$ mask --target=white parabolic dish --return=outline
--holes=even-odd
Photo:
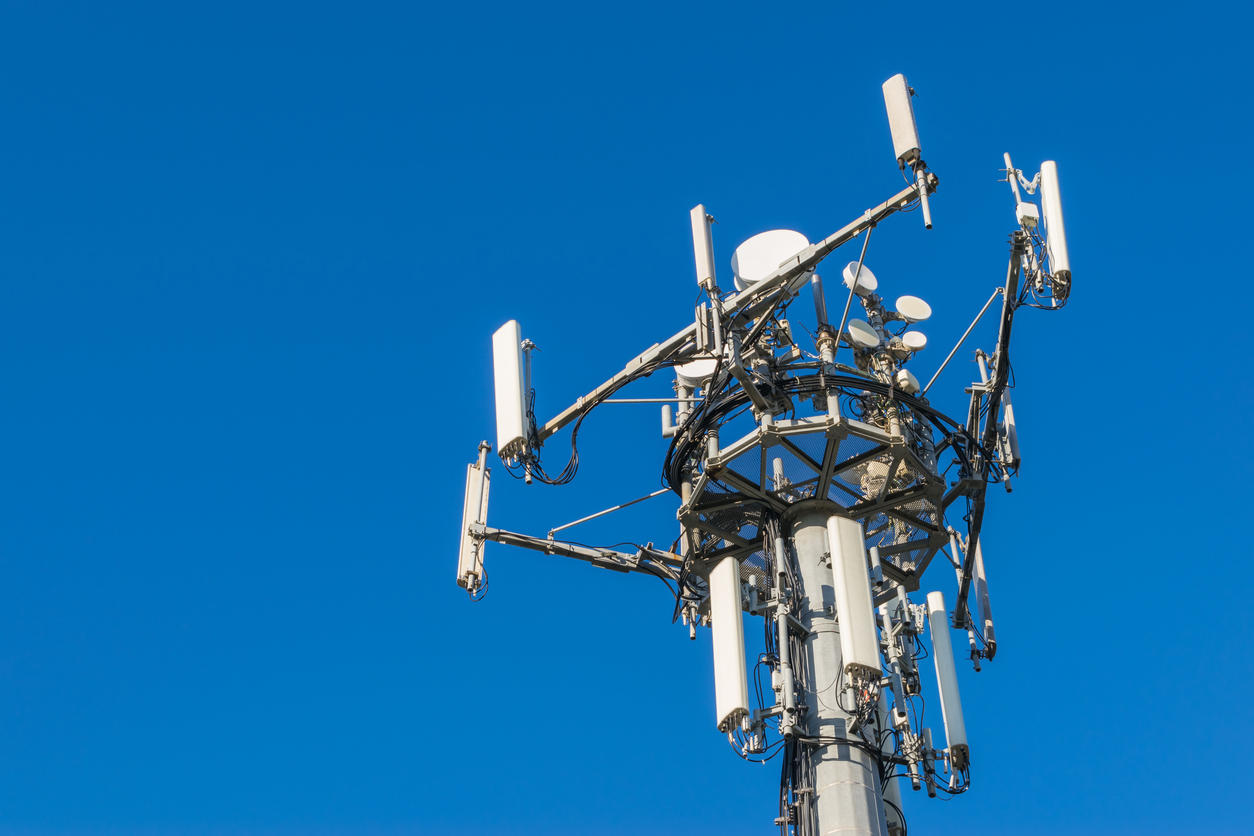
[[[931,316],[932,310],[929,304],[924,300],[918,297],[907,295],[897,298],[896,303],[896,311],[908,322],[912,323],[925,321]]]
[[[860,348],[873,348],[879,345],[880,341],[879,334],[865,321],[858,319],[850,319],[847,324],[847,330],[851,341]]]
[[[902,344],[909,350],[913,352],[919,351],[926,347],[927,341],[926,335],[918,331],[907,331],[902,336]]]
[[[848,263],[843,271],[844,283],[846,287],[853,288],[855,293],[862,296],[872,293],[877,289],[878,284],[876,277],[864,262],[858,271],[858,261]],[[858,279],[856,289],[853,284],[856,272]]]
[[[713,359],[698,359],[676,366],[675,369],[676,375],[680,383],[686,386],[694,388],[704,386],[714,373],[717,361]]]
[[[810,245],[805,235],[794,230],[776,229],[754,235],[739,245],[734,252],[731,261],[734,283],[737,290],[742,291],[773,273],[783,262]]]

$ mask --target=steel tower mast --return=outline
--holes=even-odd
[[[1055,163],[1048,160],[1030,182],[1004,157],[1017,212],[1006,276],[925,386],[906,367],[928,342],[913,326],[930,318],[930,305],[910,295],[887,304],[865,260],[872,230],[898,211],[918,207],[931,229],[930,197],[938,183],[922,159],[908,84],[899,74],[883,85],[896,158],[911,185],[815,244],[792,230],[770,230],[741,243],[732,259],[735,291],[723,292],[716,281],[709,215],[700,204],[691,213],[697,280],[705,294],[691,326],[637,355],[618,373],[543,425],[533,416],[529,342],[513,320],[493,335],[498,451],[507,471],[530,483],[567,484],[579,468],[576,435],[585,416],[631,383],[662,371],[674,372],[676,396],[662,406],[665,489],[551,529],[545,538],[488,527],[489,443],[468,468],[457,580],[476,599],[485,588],[484,545],[492,541],[580,559],[605,568],[662,577],[675,592],[674,620],[713,630],[716,726],[745,760],[781,760],[780,833],[905,835],[900,783],[933,796],[967,791],[971,763],[949,630],[964,631],[974,669],[997,651],[980,535],[988,486],[1018,474],[1019,450],[1009,389],[1010,337],[1015,312],[1024,307],[1059,309],[1069,299],[1071,278]],[[557,540],[557,532],[661,494],[677,497],[680,535],[669,549],[645,545],[633,553]],[[965,419],[950,418],[934,406],[926,394],[999,295],[1001,318],[994,350],[975,352],[977,371]],[[766,651],[758,663],[769,667],[773,705],[750,704],[743,630],[745,612],[766,619]],[[833,251],[860,238],[860,254],[840,271],[846,291],[842,315],[832,323],[817,266]],[[943,727],[943,747],[920,720],[925,677],[918,665],[929,638]],[[782,311],[808,287],[814,302],[813,352],[802,349]],[[939,589],[913,600],[937,554],[955,572],[952,610]],[[563,470],[550,475],[538,455],[546,440],[570,426],[572,453]],[[1041,208],[1024,198],[1019,188],[1041,195]]]

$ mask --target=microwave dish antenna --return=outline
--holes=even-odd
[[[808,247],[810,243],[803,233],[786,229],[774,229],[757,234],[746,240],[735,249],[731,261],[734,283],[737,290],[742,291],[767,278],[786,261]]]
[[[897,298],[895,305],[896,310],[903,320],[909,323],[924,322],[932,316],[932,310],[929,304],[917,296],[906,295]]]
[[[881,341],[879,333],[865,321],[858,319],[850,319],[846,325],[850,343],[859,348],[870,349],[879,346]]]
[[[849,288],[853,289],[854,293],[860,296],[866,296],[875,292],[878,286],[878,282],[873,272],[863,263],[860,268],[858,261],[851,261],[842,270],[844,285]]]
[[[901,339],[903,346],[912,352],[917,352],[923,350],[927,344],[927,338],[925,334],[914,330],[910,330],[901,335]]]

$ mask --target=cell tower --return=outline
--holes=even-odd
[[[871,231],[894,214],[917,207],[931,229],[929,198],[939,182],[923,161],[908,83],[900,73],[882,85],[894,149],[909,186],[815,244],[791,229],[766,231],[741,243],[732,259],[735,292],[723,292],[716,281],[709,215],[701,204],[691,210],[697,281],[704,293],[691,326],[638,354],[625,368],[546,423],[535,422],[528,342],[512,320],[493,335],[498,452],[508,472],[529,482],[566,485],[578,470],[575,436],[584,417],[629,384],[668,369],[675,375],[675,397],[662,406],[665,487],[678,501],[679,536],[668,550],[649,544],[632,553],[561,541],[557,532],[647,498],[619,505],[535,536],[488,527],[489,443],[468,468],[457,581],[476,599],[485,588],[484,549],[487,540],[569,557],[614,570],[655,575],[669,582],[675,594],[673,621],[713,630],[715,725],[746,760],[781,759],[778,829],[799,836],[835,832],[887,836],[906,833],[900,784],[933,796],[967,791],[971,764],[950,631],[964,633],[974,669],[995,656],[997,645],[980,535],[988,487],[1018,474],[1019,448],[1009,390],[1011,329],[1019,308],[1061,309],[1069,297],[1071,278],[1055,162],[1046,161],[1031,182],[1004,156],[1016,216],[1006,276],[925,385],[908,368],[928,341],[914,326],[932,315],[928,302],[900,295],[890,307],[865,259]],[[978,351],[967,415],[954,419],[935,408],[926,395],[1000,294],[1001,321],[993,351]],[[744,612],[765,619],[766,650],[758,663],[769,667],[773,705],[750,704],[743,627]],[[861,237],[860,253],[843,267],[844,309],[833,325],[817,268],[827,256]],[[921,658],[929,640],[942,710],[944,745],[921,722]],[[813,351],[802,346],[782,311],[808,288],[814,303]],[[540,463],[542,445],[570,425],[571,460],[553,476]],[[919,592],[933,562],[955,573],[958,592],[950,607],[941,591]]]

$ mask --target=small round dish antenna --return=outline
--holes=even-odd
[[[796,255],[810,243],[804,234],[793,230],[775,229],[754,235],[739,245],[734,252],[731,261],[734,284],[739,292],[772,274],[786,259]]]
[[[921,332],[912,330],[904,333],[901,338],[903,346],[913,353],[924,349],[927,344],[927,336]]]
[[[932,309],[927,302],[917,296],[906,295],[898,298],[895,305],[897,313],[908,323],[913,323],[925,321],[931,317]]]
[[[706,359],[702,358],[679,365],[675,367],[676,376],[680,384],[690,388],[698,388],[707,384],[715,371],[717,363],[716,359]]]
[[[867,349],[877,347],[880,343],[879,334],[865,321],[858,319],[850,319],[847,324],[847,331],[850,342],[857,347]]]
[[[864,263],[859,271],[857,262],[850,262],[843,270],[844,283],[846,287],[852,288],[857,295],[864,296],[874,292],[878,286],[877,279],[869,268]],[[857,287],[854,287],[854,277],[857,271]]]

